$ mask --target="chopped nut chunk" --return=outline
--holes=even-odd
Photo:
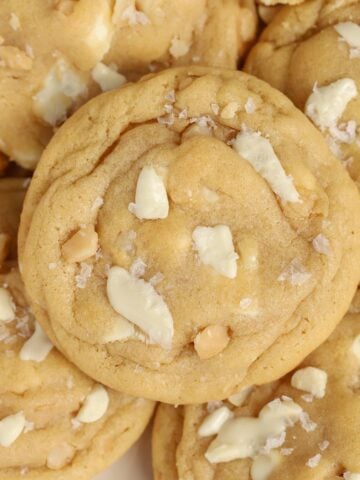
[[[89,225],[84,228],[77,231],[68,241],[63,244],[62,249],[62,253],[65,260],[70,263],[81,262],[87,259],[96,254],[98,247],[98,235],[95,230],[93,225]]]
[[[195,349],[200,359],[207,359],[212,357],[216,355],[225,349],[228,344],[230,339],[228,333],[227,327],[220,325],[213,325],[208,327],[207,327],[195,337],[194,343]]]

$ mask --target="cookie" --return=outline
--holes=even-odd
[[[347,311],[359,279],[360,198],[356,187],[328,148],[322,136],[286,97],[259,80],[240,72],[196,67],[170,69],[118,90],[98,97],[78,111],[56,134],[37,168],[25,202],[20,229],[20,252],[26,288],[36,316],[55,344],[86,373],[107,385],[133,395],[174,403],[195,403],[228,397],[244,384],[269,382],[288,372],[324,341]]]
[[[296,370],[277,382],[259,387],[249,387],[224,402],[211,402],[206,405],[188,406],[175,408],[169,405],[159,405],[155,419],[153,433],[153,452],[154,480],[277,480],[332,479],[357,480],[360,475],[360,457],[358,437],[358,426],[360,415],[359,379],[360,353],[360,314],[347,316],[327,341],[307,358]]]
[[[54,348],[32,316],[24,298],[23,288],[18,271],[14,269],[0,273],[0,366],[1,370],[0,397],[0,478],[4,480],[31,479],[35,480],[78,479],[90,480],[97,473],[113,462],[129,448],[141,434],[151,417],[154,405],[150,401],[133,398],[106,388],[90,379],[71,364]]]
[[[259,41],[248,56],[245,67],[246,71],[266,81],[287,95],[311,120],[323,133],[333,153],[339,158],[354,180],[360,187],[360,131],[358,126],[360,119],[360,3],[349,0],[341,2],[335,1],[311,0],[294,7],[284,7],[274,18],[262,34]]]
[[[25,168],[34,169],[41,154],[57,126],[80,105],[93,96],[103,91],[118,87],[128,80],[139,78],[142,74],[168,66],[195,63],[232,68],[236,68],[237,62],[255,37],[257,18],[253,0],[199,0],[195,3],[191,0],[157,0],[149,2],[98,0],[36,0],[30,3],[19,0],[5,0],[0,4],[0,150]]]
[[[18,227],[20,220],[20,215],[24,198],[29,180],[22,178],[2,178],[0,181],[0,267],[5,259],[12,260],[17,259],[17,237]]]

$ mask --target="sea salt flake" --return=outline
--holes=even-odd
[[[55,262],[50,262],[48,265],[48,269],[51,270],[53,270],[57,268],[57,263]]]
[[[171,44],[169,50],[170,54],[175,58],[178,58],[183,56],[187,54],[190,48],[190,44],[186,43],[184,40],[177,38],[179,37],[175,37],[171,40]]]
[[[329,447],[330,443],[329,441],[325,440],[319,444],[319,449],[322,451],[324,451]]]
[[[66,381],[66,386],[69,390],[73,389],[74,385],[74,378],[71,376],[69,376]]]
[[[143,277],[144,274],[146,269],[146,264],[141,258],[137,258],[132,264],[130,268],[130,274],[138,278]]]
[[[215,115],[218,115],[220,111],[220,106],[216,103],[212,103],[211,102],[210,107],[212,111]]]
[[[165,100],[166,100],[172,103],[175,103],[176,99],[175,91],[176,90],[172,89],[168,91],[165,96]]]
[[[210,413],[214,412],[216,410],[222,406],[223,406],[223,402],[218,400],[213,400],[215,401],[209,401],[207,404],[207,411]]]
[[[86,287],[87,282],[91,276],[91,275],[93,271],[93,265],[88,264],[84,262],[80,262],[80,272],[79,274],[75,276],[76,287],[82,289]]]
[[[190,120],[191,125],[193,123],[197,124],[200,128],[209,128],[214,129],[217,127],[216,124],[213,119],[209,116],[201,116],[197,117],[192,117]]]
[[[25,419],[25,424],[23,432],[26,433],[27,433],[34,430],[35,427],[34,422],[33,422],[26,420]]]
[[[158,123],[162,125],[169,126],[173,125],[175,121],[175,117],[174,113],[169,113],[169,114],[162,116],[158,117],[157,119]]]
[[[280,282],[288,281],[291,285],[298,286],[303,284],[311,278],[312,274],[306,271],[300,260],[298,258],[294,258],[281,274],[279,276],[277,280]]]
[[[278,448],[284,444],[286,437],[286,432],[284,431],[277,436],[273,437],[268,437],[266,440],[265,446],[260,449],[260,453],[267,454],[272,450]]]
[[[178,118],[181,119],[186,119],[188,115],[187,112],[187,111],[188,110],[184,109],[180,111],[178,115]]]
[[[252,303],[252,299],[250,298],[244,298],[240,300],[239,304],[240,308],[244,308],[245,309],[249,307]]]
[[[16,31],[20,30],[21,26],[20,21],[18,17],[15,13],[11,13],[9,23],[11,28],[15,31]]]
[[[71,418],[71,422],[72,428],[73,430],[77,430],[81,425],[81,422],[75,418],[73,418],[72,420]]]
[[[306,466],[310,467],[308,468],[313,468],[317,467],[321,459],[321,454],[316,454],[316,455],[312,457],[306,462]]]
[[[25,47],[25,51],[27,55],[31,58],[34,58],[34,54],[32,46],[30,44],[26,44]]]
[[[309,403],[313,402],[314,398],[315,397],[311,394],[305,394],[300,397],[306,402]]]
[[[319,234],[312,240],[312,244],[315,251],[321,254],[328,255],[329,255],[330,251],[330,246],[329,241],[323,234]]]
[[[173,105],[171,104],[165,104],[164,107],[164,111],[169,114],[173,112]]]
[[[282,448],[280,451],[281,455],[286,456],[288,456],[292,454],[294,450],[294,448]]]
[[[159,272],[156,273],[156,274],[149,279],[149,283],[154,286],[158,285],[165,277],[163,273]]]
[[[255,112],[256,108],[254,101],[252,97],[249,97],[246,102],[245,105],[245,109],[246,113],[251,114]]]
[[[97,210],[99,208],[104,204],[104,199],[102,197],[98,196],[99,197],[96,197],[91,207],[91,211]]]
[[[311,432],[317,429],[317,424],[311,420],[308,413],[303,411],[300,414],[299,418],[302,428],[307,432]]]
[[[150,20],[147,15],[143,12],[136,10],[133,6],[129,6],[129,7],[125,9],[123,13],[121,18],[127,21],[129,25],[147,25],[151,23]]]

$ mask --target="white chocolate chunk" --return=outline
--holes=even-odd
[[[267,480],[273,471],[276,466],[280,463],[280,456],[278,452],[273,451],[266,455],[260,455],[255,458],[252,464],[251,469],[251,480]]]
[[[218,225],[214,227],[197,226],[192,233],[192,237],[201,262],[205,265],[209,265],[220,274],[231,279],[235,278],[237,274],[237,264],[238,254],[235,252],[230,228],[225,225]]]
[[[234,415],[229,408],[225,406],[221,406],[221,407],[217,409],[205,418],[200,427],[198,431],[199,436],[204,437],[210,436],[218,433],[224,424],[231,418],[233,418]]]
[[[20,351],[19,355],[21,360],[26,361],[31,361],[40,362],[44,360],[52,349],[53,345],[48,338],[44,333],[40,325],[36,322],[35,326],[35,330],[33,334],[23,345]]]
[[[155,169],[149,166],[144,166],[140,173],[137,183],[134,208],[134,214],[140,219],[163,219],[168,216],[169,208],[169,204],[166,189],[162,179],[156,172]]]
[[[109,396],[107,391],[101,384],[97,384],[87,396],[83,404],[75,418],[78,421],[82,423],[92,423],[97,421],[104,416],[108,408],[109,402]]]
[[[233,146],[236,152],[249,162],[253,167],[267,182],[275,193],[285,202],[300,202],[300,197],[294,185],[291,177],[287,175],[270,142],[258,133],[249,131],[245,131],[239,133],[236,137]]]
[[[132,276],[124,269],[120,267],[113,267],[109,270],[107,285],[107,294],[111,305],[115,311],[122,315],[128,320],[143,330],[150,338],[150,340],[160,345],[164,348],[171,348],[172,340],[174,331],[172,315],[162,297],[156,291],[150,283]]]
[[[115,89],[126,83],[126,77],[103,63],[99,62],[92,70],[91,75],[93,79],[100,87],[103,92]]]
[[[326,86],[320,87],[315,86],[313,92],[309,97],[305,106],[305,113],[319,128],[323,130],[327,128],[335,127],[345,111],[349,102],[357,96],[358,92],[354,80],[347,78],[343,78],[332,83]]]
[[[247,386],[242,388],[239,392],[232,395],[228,398],[229,402],[234,405],[240,407],[238,406],[242,406],[250,394],[253,390],[253,386]]]
[[[359,335],[357,336],[356,336],[352,344],[351,349],[352,353],[360,360],[360,335]]]
[[[0,321],[5,322],[10,322],[14,320],[15,318],[15,311],[16,309],[11,296],[7,289],[0,287]]]
[[[87,89],[86,85],[73,69],[69,68],[64,61],[60,60],[51,68],[44,82],[43,87],[33,98],[35,112],[46,122],[53,126],[55,126],[66,119],[67,113],[70,108],[77,99],[87,93]]]
[[[289,399],[276,399],[263,407],[259,414],[258,418],[250,417],[238,417],[227,421],[220,430],[215,440],[211,443],[206,452],[205,456],[210,463],[217,463],[230,461],[243,458],[253,457],[261,453],[269,453],[272,448],[276,448],[284,444],[287,428],[294,425],[299,419],[302,409],[299,405]]]
[[[360,480],[360,473],[353,473],[348,471],[346,472],[345,472],[343,477],[344,479],[345,480]]]
[[[343,40],[350,46],[351,50],[360,50],[360,26],[352,22],[342,22],[334,26],[334,28],[340,36],[342,40]]]
[[[24,430],[26,420],[24,415],[21,411],[19,413],[5,417],[0,422],[0,445],[3,447],[8,447],[12,445]]]
[[[327,382],[327,373],[320,369],[313,367],[308,367],[301,369],[297,370],[293,375],[291,379],[291,385],[295,388],[300,390],[305,391],[311,394],[317,398],[323,398],[325,394]]]

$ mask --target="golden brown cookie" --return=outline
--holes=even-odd
[[[108,466],[127,450],[139,437],[150,419],[154,406],[152,402],[142,399],[136,399],[108,389],[90,379],[71,364],[54,348],[32,316],[24,298],[23,288],[18,271],[14,269],[0,273],[0,367],[1,371],[0,394],[0,479],[5,480],[19,480],[23,478],[34,480],[80,480],[91,480],[95,474]]]
[[[20,248],[25,284],[35,314],[55,344],[84,371],[103,383],[133,395],[175,403],[193,403],[228,397],[244,384],[269,382],[288,372],[328,336],[347,311],[359,280],[360,197],[355,185],[327,147],[323,137],[287,98],[260,80],[240,72],[194,67],[168,70],[92,100],[58,131],[38,166],[25,203],[20,232]]]
[[[4,178],[0,180],[0,266],[6,258],[13,260],[17,258],[17,235],[23,201],[25,196],[26,189],[29,183],[29,179],[23,178]]]
[[[360,457],[358,435],[358,427],[360,416],[359,376],[360,358],[360,315],[347,315],[329,339],[306,359],[296,370],[279,381],[260,387],[251,387],[223,402],[211,402],[207,405],[178,407],[160,404],[155,419],[153,434],[153,463],[155,480],[287,480],[332,479],[357,480],[360,476]]]
[[[81,104],[98,93],[118,87],[128,80],[139,78],[142,74],[169,66],[195,63],[234,68],[255,36],[257,19],[253,0],[170,0],[141,1],[129,0],[35,0],[31,2],[20,0],[3,0],[0,6],[0,150],[25,168],[34,169],[41,154],[57,126]]]
[[[260,39],[248,56],[245,67],[246,71],[266,81],[286,94],[313,122],[321,130],[335,155],[339,158],[354,180],[360,185],[360,69],[360,2],[349,0],[341,1],[309,0],[297,6],[282,8],[261,35]]]

